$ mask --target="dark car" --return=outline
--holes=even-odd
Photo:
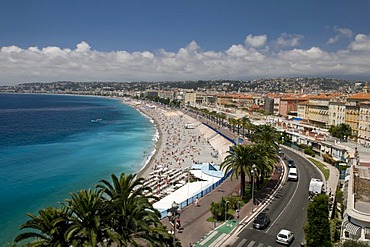
[[[296,166],[293,160],[289,160],[288,163],[288,167],[291,168],[296,167]]]
[[[257,229],[264,229],[270,224],[270,220],[269,216],[265,213],[260,213],[260,215],[259,213],[255,219],[254,219],[253,223],[253,227]]]

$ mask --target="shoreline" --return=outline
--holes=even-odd
[[[148,102],[142,102],[142,104],[136,104],[136,101],[124,101],[123,99],[122,103],[135,108],[141,113],[152,120],[158,134],[157,140],[154,146],[154,151],[147,162],[136,172],[136,177],[147,179],[150,177],[150,173],[160,167],[165,167],[171,169],[182,169],[188,167],[190,168],[194,163],[211,163],[220,164],[222,161],[222,154],[218,157],[211,156],[216,150],[217,145],[212,145],[208,139],[214,137],[215,132],[204,125],[198,120],[177,109],[173,109],[157,104],[151,103],[151,107],[148,106]],[[194,124],[194,128],[189,129],[184,126],[188,123]]]
[[[162,143],[162,133],[161,129],[157,120],[151,116],[147,114],[138,107],[134,106],[132,106],[136,109],[142,114],[146,116],[152,120],[158,136],[157,135],[157,140],[155,141],[154,150],[153,150],[151,155],[149,158],[149,160],[144,163],[144,164],[136,174],[137,177],[146,179],[145,175],[152,166],[154,159],[158,154],[160,150],[160,147]]]

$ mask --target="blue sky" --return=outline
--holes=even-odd
[[[227,0],[133,0],[129,1],[123,0],[65,0],[61,1],[49,0],[0,0],[0,85],[8,85],[26,82],[46,82],[62,80],[83,81],[99,80],[104,81],[131,81],[140,80],[151,81],[174,80],[223,79],[253,79],[262,77],[297,76],[332,76],[366,79],[370,76],[370,1],[366,0],[345,1],[341,0],[312,0],[308,1],[298,0],[277,1],[273,0],[237,1]]]

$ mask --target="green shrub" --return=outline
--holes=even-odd
[[[331,155],[327,154],[322,154],[322,156],[325,162],[326,162],[330,164],[334,165],[336,162]]]
[[[310,156],[315,157],[315,153],[310,146],[306,146],[304,149],[304,153],[308,155],[312,155]]]
[[[305,144],[300,144],[297,146],[301,149],[306,149],[308,146]]]

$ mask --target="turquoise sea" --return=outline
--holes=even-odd
[[[130,106],[120,104],[119,100],[95,97],[56,95],[15,94],[0,94],[0,242],[0,246],[6,246],[19,232],[19,226],[28,219],[25,213],[30,212],[36,214],[38,210],[48,206],[54,206],[68,198],[71,192],[76,192],[81,189],[93,188],[102,179],[110,179],[110,174],[134,173],[141,169],[154,151],[155,140],[158,136],[151,120]]]

